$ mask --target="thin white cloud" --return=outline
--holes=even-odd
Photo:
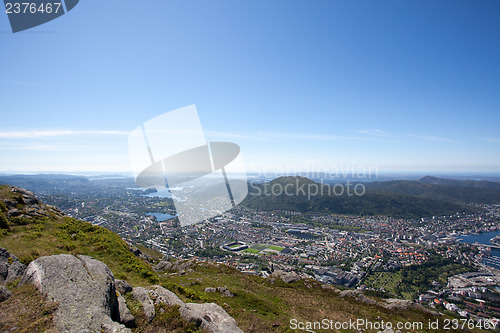
[[[212,131],[206,131],[205,134],[210,137],[232,138],[237,139],[251,139],[254,137],[252,136],[228,132]]]
[[[379,129],[364,129],[362,130],[358,130],[357,133],[374,136],[388,137],[392,135],[383,130]]]
[[[339,136],[326,134],[308,133],[274,132],[257,132],[254,136],[262,136],[271,138],[294,139],[316,140],[323,141],[328,141],[343,140],[349,138],[345,136]]]
[[[43,151],[64,152],[73,151],[75,148],[68,145],[56,144],[48,144],[36,142],[37,143],[32,143],[10,144],[6,143],[0,144],[0,151]]]
[[[406,133],[407,136],[418,139],[422,140],[435,142],[450,143],[458,143],[460,142],[447,138],[439,137],[427,135],[417,135],[409,133]]]
[[[79,135],[128,135],[129,132],[109,130],[104,131],[94,130],[24,130],[22,131],[0,131],[0,138],[9,139],[39,138],[46,137],[72,136]]]
[[[247,132],[241,133],[225,132],[207,131],[206,133],[208,137],[216,137],[238,139],[249,139],[255,141],[272,141],[282,139],[314,140],[321,141],[329,141],[352,140],[364,140],[364,138],[351,136],[347,136],[324,134],[310,133],[288,132],[266,132],[262,131],[256,132]]]

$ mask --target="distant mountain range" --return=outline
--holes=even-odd
[[[473,203],[500,203],[500,182],[462,180],[446,179],[427,176],[415,181],[400,181],[398,180],[390,181],[365,183],[367,189],[397,194],[408,195],[437,200],[462,204]]]
[[[359,184],[365,187],[366,191],[361,195],[354,193],[354,183],[349,186],[353,195],[349,195],[345,184],[339,184],[336,188],[329,185],[320,184],[304,177],[281,177],[263,184],[251,184],[248,198],[242,203],[250,208],[266,210],[295,210],[303,212],[329,212],[342,214],[377,215],[385,215],[400,218],[418,218],[428,216],[450,215],[459,212],[471,212],[479,209],[466,204],[473,203],[500,203],[500,183],[481,181],[472,181],[444,179],[427,176],[416,181],[397,181],[375,182]],[[344,186],[344,193],[341,193],[341,186]],[[358,194],[362,191],[358,186]]]
[[[457,212],[471,212],[480,209],[469,204],[473,203],[500,204],[500,182],[447,179],[428,176],[415,180],[396,180],[354,183],[348,188],[346,183],[335,185],[322,184],[301,176],[278,177],[263,184],[249,183],[249,195],[241,204],[250,208],[266,210],[295,210],[303,212],[327,212],[357,215],[384,215],[401,218],[417,218],[431,216],[451,215]],[[0,177],[0,184],[11,184],[29,189],[39,194],[64,194],[76,196],[83,191],[99,192],[107,188],[126,188],[135,186],[133,178],[90,180],[83,176],[61,175],[8,175]],[[361,189],[367,190],[361,196],[354,194],[356,184],[359,195]],[[349,190],[352,195],[345,193]],[[343,188],[344,193],[340,193]]]
[[[423,183],[438,185],[454,186],[465,187],[470,187],[486,189],[500,190],[500,182],[487,181],[483,180],[462,180],[439,178],[430,176],[426,176],[419,179],[418,182]]]

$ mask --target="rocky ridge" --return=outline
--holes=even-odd
[[[206,332],[234,333],[243,332],[237,325],[235,320],[221,307],[214,303],[185,303],[174,293],[158,285],[154,285],[146,288],[140,287],[133,287],[125,281],[115,280],[112,272],[105,264],[89,256],[64,254],[41,257],[30,263],[27,267],[20,262],[6,250],[0,248],[0,268],[3,273],[2,277],[9,276],[9,281],[20,279],[19,285],[32,284],[49,300],[58,304],[54,317],[55,326],[61,332],[81,332],[128,333],[135,325],[135,319],[127,307],[127,302],[122,294],[129,294],[141,304],[145,316],[150,322],[165,309],[161,306],[178,307],[181,318]],[[5,286],[0,284],[0,302],[9,298],[12,294]],[[1,282],[5,283],[8,279],[4,278]]]
[[[12,186],[10,190],[12,194],[12,198],[7,198],[2,201],[6,208],[8,218],[13,217],[26,218],[30,219],[39,216],[49,216],[49,212],[52,212],[59,216],[65,215],[56,207],[44,204],[35,196],[33,192],[14,186]]]

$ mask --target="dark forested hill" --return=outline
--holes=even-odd
[[[366,183],[367,189],[375,190],[394,194],[411,195],[435,200],[439,200],[457,203],[500,203],[500,183],[496,182],[445,179],[427,176],[415,181],[399,181],[399,180],[380,182]]]
[[[441,178],[429,176],[425,176],[416,181],[420,183],[439,185],[453,186],[462,187],[470,187],[482,189],[500,190],[500,182],[489,181],[481,180],[459,180],[455,179]]]
[[[346,185],[329,186],[317,183],[307,178],[301,177],[281,177],[267,183],[257,185],[252,183],[247,199],[242,204],[250,208],[266,210],[295,210],[303,212],[319,211],[346,214],[375,215],[384,215],[401,218],[417,218],[425,216],[446,215],[464,211],[473,211],[471,207],[458,203],[421,196],[417,190],[414,194],[409,190],[403,193],[392,192],[385,189],[390,187],[390,182],[379,183],[384,185],[379,188],[370,184],[361,184],[355,189],[352,183],[349,190]],[[366,191],[362,192],[362,186],[366,186]]]

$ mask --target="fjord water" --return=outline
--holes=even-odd
[[[145,215],[154,216],[155,216],[158,222],[162,222],[177,216],[178,215],[173,215],[162,213],[148,213]]]
[[[460,242],[463,243],[473,244],[476,243],[487,245],[495,245],[489,241],[494,237],[500,235],[500,230],[496,231],[474,235],[461,236]],[[487,265],[495,268],[500,269],[500,250],[496,249],[492,249],[491,253],[491,257],[484,258],[483,263]]]

